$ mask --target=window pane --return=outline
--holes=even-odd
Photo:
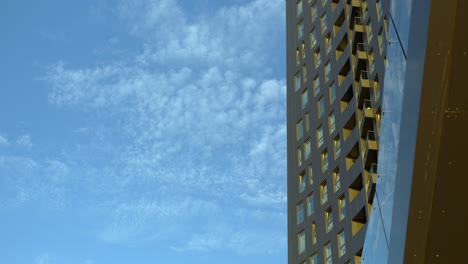
[[[298,166],[299,168],[302,164],[302,154],[300,146],[297,150],[297,160]]]
[[[303,120],[301,119],[296,125],[296,139],[299,140],[303,137]]]
[[[324,247],[324,252],[325,264],[333,264],[332,261],[331,242],[327,243]]]
[[[305,155],[304,159],[307,160],[309,157],[310,159],[311,151],[311,141],[308,139],[307,139],[304,144],[304,157]]]
[[[297,27],[298,33],[298,39],[302,38],[303,36],[304,28],[303,21],[300,21]]]
[[[301,86],[301,76],[299,72],[294,76],[294,86],[296,92]]]
[[[333,112],[329,115],[329,132],[330,134],[334,132],[336,127],[335,122],[335,116]]]
[[[297,3],[296,8],[296,12],[298,18],[302,13],[303,9],[302,2],[301,0]]]
[[[318,101],[318,118],[321,118],[323,115],[325,111],[325,106],[324,101],[322,96]]]
[[[322,153],[322,172],[326,171],[327,169],[328,171],[328,153],[325,149],[325,152]]]
[[[300,254],[304,252],[305,250],[305,235],[304,231],[303,231],[298,234],[298,254]]]
[[[325,182],[321,184],[321,202],[322,204],[328,201],[327,188],[326,182]]]
[[[307,197],[307,215],[309,216],[313,214],[315,210],[314,201],[314,194],[312,194]]]
[[[345,235],[344,230],[343,230],[339,232],[338,237],[339,257],[340,256],[341,257],[345,255],[346,253]]]
[[[323,133],[323,129],[321,125],[317,130],[317,134],[316,132],[317,138],[317,147],[320,147],[324,142]]]
[[[317,254],[315,254],[311,256],[310,259],[310,264],[318,264],[318,258]]]
[[[312,224],[312,235],[311,233],[312,239],[312,244],[315,244],[316,242],[316,225],[314,221]]]
[[[306,186],[306,184],[305,173],[303,173],[299,175],[299,191],[300,193],[304,191]]]
[[[320,91],[320,79],[318,74],[314,79],[313,82],[314,95],[317,95]]]
[[[308,93],[307,88],[301,95],[301,101],[302,109],[303,109],[307,106],[308,102]],[[307,124],[307,119],[306,122]]]
[[[301,204],[298,204],[296,209],[297,217],[297,224],[299,224],[303,222],[304,220],[304,203],[299,203]]]
[[[333,216],[331,208],[326,211],[326,220],[327,230],[325,231],[330,232],[333,228]]]
[[[330,89],[330,104],[333,103],[336,99],[336,86],[334,82],[330,85],[329,91]]]

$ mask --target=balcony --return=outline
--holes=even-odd
[[[364,153],[364,169],[370,170],[370,168],[373,163],[377,163],[378,151],[378,145],[377,136],[375,132],[373,131],[369,131],[367,132],[366,143],[366,147]]]
[[[365,31],[363,23],[362,25],[362,20],[360,16],[356,16],[354,19],[353,27],[354,31],[355,32],[359,32],[364,33]]]
[[[378,164],[372,163],[369,171],[364,171],[365,173],[365,187],[367,194],[367,199],[369,203],[372,203],[375,195],[376,188],[377,174],[378,176],[377,169],[377,165]]]
[[[361,137],[363,137],[367,135],[368,131],[372,130],[373,128],[375,116],[374,109],[372,108],[371,101],[369,100],[365,100],[363,109],[361,110],[361,114],[359,122],[360,125]]]

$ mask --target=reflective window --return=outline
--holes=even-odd
[[[370,42],[372,40],[373,36],[372,25],[370,20],[367,25],[366,24],[367,30],[368,42]]]
[[[298,39],[301,39],[303,37],[304,29],[304,25],[302,20],[301,20],[298,25],[297,28],[298,35],[297,33]]]
[[[298,254],[300,254],[304,252],[305,250],[305,233],[306,232],[302,231],[298,234]]]
[[[313,214],[315,210],[314,201],[314,195],[313,193],[309,195],[306,200],[307,202],[307,215],[309,216]]]
[[[305,120],[305,131],[308,132],[310,128],[309,115],[309,113],[306,113],[304,118]]]
[[[296,65],[299,65],[300,63],[300,53],[299,49],[296,49]]]
[[[329,61],[325,64],[324,68],[325,76],[325,82],[327,82],[332,79],[331,65]]]
[[[324,101],[322,96],[318,101],[317,103],[318,107],[318,118],[321,118],[324,114],[325,110],[325,106]]]
[[[328,120],[329,122],[329,132],[330,134],[334,132],[336,128],[335,119],[335,115],[333,111],[329,116]]]
[[[307,88],[301,95],[301,101],[302,109],[303,109],[307,106],[308,102],[308,93]],[[306,120],[306,126],[307,124],[307,118]]]
[[[380,20],[383,16],[383,11],[382,2],[381,0],[377,0],[376,2],[378,15],[378,19],[380,22]]]
[[[340,216],[340,220],[344,219],[346,216],[346,200],[344,195],[342,195],[338,200],[339,212]]]
[[[327,209],[325,214],[326,226],[326,232],[330,232],[333,228],[333,218],[332,209],[330,208],[328,209]]]
[[[375,63],[373,50],[372,52],[372,49],[369,53],[368,57],[370,66],[370,72],[373,73],[375,68]]]
[[[331,49],[332,51],[331,38],[331,34],[327,34],[326,38],[325,39],[326,50],[327,54],[330,53]]]
[[[306,185],[306,181],[305,172],[303,172],[298,176],[299,192],[302,193],[305,189]]]
[[[294,85],[295,91],[299,90],[299,89],[301,86],[301,75],[299,72],[295,74],[294,79]]]
[[[329,87],[330,100],[330,104],[332,104],[336,99],[336,86],[335,82],[332,82],[330,86]]]
[[[315,254],[314,254],[309,258],[310,264],[318,264],[318,257],[316,252]]]
[[[305,59],[306,55],[306,51],[305,42],[303,41],[301,45],[301,53],[302,59]]]
[[[302,164],[302,155],[300,146],[297,150],[297,164],[299,168]]]
[[[303,11],[303,7],[302,2],[303,1],[299,0],[296,5],[296,13],[298,18],[302,13]]]
[[[338,137],[334,139],[333,144],[334,144],[335,158],[336,160],[341,154],[341,142],[339,137]]]
[[[320,185],[321,199],[321,204],[323,204],[327,202],[328,201],[327,186],[326,181],[325,181]]]
[[[303,121],[302,119],[300,120],[296,123],[296,139],[299,140],[303,137]]]
[[[307,139],[304,143],[304,159],[306,160],[310,158],[311,154],[311,143],[310,139]]]
[[[334,188],[335,192],[338,191],[341,187],[340,173],[338,169],[336,169],[333,173],[334,184]]]
[[[316,244],[316,226],[315,222],[312,222],[311,231],[312,243],[313,245]]]
[[[317,69],[319,68],[321,64],[321,60],[320,49],[317,49],[314,53],[315,68]]]
[[[345,255],[346,253],[345,235],[344,229],[338,233],[338,240],[339,256],[341,257]]]
[[[326,172],[324,171],[328,170],[328,164],[329,166],[328,157],[328,153],[326,149],[322,154],[321,157],[322,155],[322,172]]]
[[[317,10],[318,12],[316,4],[314,3],[312,7],[311,8],[311,14],[312,24],[317,18]]]
[[[323,129],[321,125],[317,130],[316,134],[317,138],[317,147],[319,148],[324,142],[323,133]]]
[[[324,247],[324,260],[325,264],[333,264],[332,259],[332,253],[331,244],[329,241]]]
[[[308,166],[308,170],[309,184],[312,185],[313,183],[313,175],[312,166],[310,165]]]
[[[327,14],[325,13],[321,18],[322,33],[326,31],[327,29],[327,23],[328,25],[327,18]]]
[[[311,49],[314,48],[317,43],[317,34],[315,28],[310,32],[310,47]]]
[[[299,224],[303,222],[304,220],[304,203],[302,202],[300,203],[296,206],[296,207],[297,224]]]
[[[314,79],[313,82],[314,95],[317,95],[320,91],[320,79],[318,74]]]

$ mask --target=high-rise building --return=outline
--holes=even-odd
[[[467,188],[468,176],[463,161],[468,161],[468,137],[464,134],[468,129],[468,90],[465,86],[468,81],[468,0],[286,0],[287,44],[288,217],[288,264],[383,263],[449,263],[462,259],[463,247],[446,234],[463,238],[468,235],[463,219],[454,215],[463,206],[460,195]],[[445,230],[450,226],[458,226],[457,232]]]

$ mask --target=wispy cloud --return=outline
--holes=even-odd
[[[0,146],[4,145],[4,146],[9,144],[8,140],[4,137],[5,136],[0,135]]]
[[[36,260],[33,262],[36,264],[52,264],[57,263],[56,260],[57,259],[48,253],[44,253],[34,259]]]
[[[69,158],[80,168],[81,186],[93,195],[94,203],[107,209],[107,226],[99,235],[103,240],[114,243],[131,243],[150,240],[168,241],[168,236],[189,236],[183,243],[170,241],[174,250],[213,250],[225,248],[248,255],[252,244],[265,253],[285,245],[281,228],[285,228],[285,207],[286,191],[283,185],[286,171],[285,122],[285,80],[276,76],[283,59],[276,56],[275,43],[282,33],[284,1],[255,0],[244,5],[222,7],[213,14],[191,18],[175,0],[153,0],[141,1],[121,0],[116,10],[119,16],[126,24],[130,33],[141,39],[143,51],[130,59],[89,68],[70,68],[64,61],[51,65],[44,79],[52,85],[48,100],[58,107],[66,107],[89,114],[99,125],[82,123],[79,127],[93,127],[92,131],[95,135],[87,145],[83,145]],[[69,169],[58,164],[51,164],[54,175],[65,175]],[[264,223],[266,219],[278,219],[268,222],[269,230],[257,229],[255,223]],[[186,229],[194,221],[200,225],[200,232]],[[272,228],[281,230],[271,233]]]
[[[31,139],[30,135],[27,134],[22,136],[17,139],[17,144],[23,147],[28,149],[32,148],[33,144],[31,140]]]

